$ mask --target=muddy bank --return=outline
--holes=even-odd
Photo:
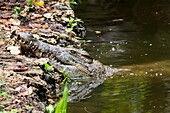
[[[51,103],[53,104],[59,100],[60,100],[61,94],[62,89],[60,83],[62,82],[63,78],[61,73],[52,71],[50,72],[55,76],[51,76],[47,73],[42,70],[42,64],[48,61],[50,59],[46,58],[38,59],[29,52],[20,47],[16,36],[15,32],[29,32],[33,34],[37,38],[52,45],[59,45],[62,47],[66,47],[71,45],[77,48],[81,48],[82,42],[74,37],[81,38],[84,36],[85,32],[84,28],[79,21],[75,21],[76,18],[68,0],[64,1],[59,1],[51,2],[47,0],[43,3],[39,3],[27,4],[31,2],[26,2],[23,0],[17,2],[12,0],[3,0],[0,4],[0,90],[0,111],[10,111],[17,110],[17,112],[45,112],[45,106]],[[75,22],[70,23],[70,22],[66,20],[67,18],[71,19]],[[72,23],[76,23],[76,25],[72,26]],[[69,27],[72,30],[68,30]]]

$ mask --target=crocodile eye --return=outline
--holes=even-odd
[[[77,52],[73,50],[70,50],[71,55],[72,54],[76,54]]]

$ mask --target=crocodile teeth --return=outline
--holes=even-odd
[[[19,40],[19,43],[23,42],[21,41],[23,40]]]
[[[35,45],[30,47],[33,49],[31,50],[35,51],[39,48],[37,47],[39,46]]]
[[[55,57],[49,58],[52,60],[50,61],[55,61],[56,60]]]
[[[49,55],[49,58],[53,58],[54,56],[51,52]]]
[[[36,49],[35,52],[38,53],[41,51],[38,49]]]
[[[49,57],[50,57],[50,55],[47,51],[46,53],[46,56]]]
[[[39,56],[42,57],[42,52],[41,53],[40,51]]]
[[[35,47],[35,45],[31,46],[31,49],[34,49]]]
[[[33,46],[33,42],[31,40],[29,43],[30,46]]]

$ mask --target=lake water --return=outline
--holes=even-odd
[[[76,16],[80,18],[85,22],[84,26],[86,27],[87,31],[86,40],[92,40],[85,49],[89,52],[92,57],[100,61],[104,64],[114,67],[121,68],[129,68],[132,70],[129,72],[120,72],[110,77],[97,87],[91,92],[89,98],[84,99],[77,102],[69,102],[68,107],[68,113],[170,113],[170,10],[169,1],[151,0],[87,0],[83,2],[83,4],[78,6],[75,10]]]

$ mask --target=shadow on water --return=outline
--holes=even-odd
[[[170,1],[150,0],[85,0],[84,3],[75,9],[76,15],[84,20],[87,31],[86,40],[92,40],[85,49],[90,53],[93,58],[97,59],[103,63],[110,66],[117,67],[129,68],[132,70],[129,72],[122,72],[116,73],[111,77],[104,81],[104,83],[100,85],[98,84],[94,90],[89,89],[90,93],[90,98],[73,103],[69,102],[69,107],[68,109],[69,113],[170,113],[170,95],[169,91],[170,87],[170,28]],[[95,31],[99,31],[102,32],[96,35]],[[96,84],[91,84],[91,86],[95,85]],[[88,92],[88,88],[86,91]]]

